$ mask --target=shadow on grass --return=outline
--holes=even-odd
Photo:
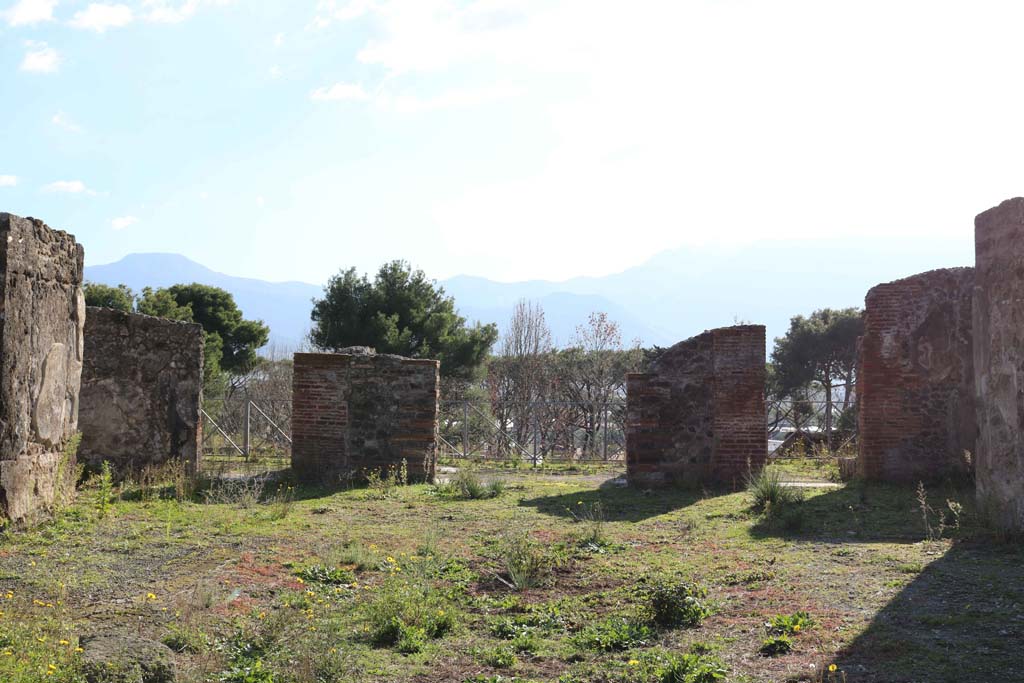
[[[837,664],[845,671],[850,682],[900,682],[919,681],[931,683],[990,681],[1024,681],[1024,546],[986,541],[979,537],[974,540],[958,542],[942,557],[934,561],[877,614],[865,632],[837,656]]]
[[[598,488],[570,493],[551,495],[522,500],[519,506],[535,508],[540,513],[559,517],[572,518],[574,512],[584,505],[589,509],[596,503],[600,501],[606,521],[640,521],[690,506],[711,494],[697,490],[677,489],[670,488],[644,491],[632,487],[606,482]]]
[[[768,515],[762,515],[751,529],[753,538],[780,538],[830,543],[917,543],[925,538],[924,523],[914,487],[858,482],[852,482],[844,487],[809,496],[801,502],[788,504]],[[945,487],[937,489],[929,495],[930,504],[936,510],[945,510],[945,501],[949,499],[964,502],[966,511],[965,518],[972,518],[973,489]]]

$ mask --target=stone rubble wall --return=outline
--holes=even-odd
[[[740,485],[748,471],[760,469],[767,459],[767,438],[765,404],[765,330],[764,326],[744,325],[713,330],[674,345],[657,358],[646,373],[633,373],[627,376],[627,409],[626,424],[627,470],[629,482],[640,485],[690,484],[713,483]]]
[[[975,452],[976,428],[972,323],[972,302],[975,276],[973,267],[931,271],[877,286],[869,291],[865,300],[864,331],[859,350],[857,394],[859,401],[858,474],[868,479],[911,483],[944,479],[965,480],[970,477],[970,459],[964,454]]]
[[[1024,198],[1013,198],[977,216],[975,223],[976,270],[973,312],[975,385],[977,393],[977,418],[979,429],[975,467],[978,502],[995,522],[1011,532],[1024,532]]]
[[[90,470],[96,471],[106,459],[119,476],[138,471],[148,465],[156,465],[181,458],[193,472],[198,466],[201,436],[200,410],[203,381],[204,334],[201,325],[158,318],[104,308],[88,307],[85,331],[85,352],[79,415],[79,428],[82,434],[79,457]]]
[[[297,478],[304,482],[333,485],[347,479],[364,477],[367,472],[386,471],[393,466],[398,468],[405,459],[410,480],[433,481],[436,462],[440,361],[412,359],[376,353],[364,347],[355,347],[338,353],[296,353],[294,358],[292,430],[292,466]]]
[[[84,347],[83,332],[86,312],[82,287],[84,252],[72,235],[48,228],[41,220],[0,213],[0,354],[0,517],[17,524],[31,523],[44,516],[73,491],[74,454],[69,445],[77,430],[80,385]]]

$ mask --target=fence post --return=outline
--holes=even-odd
[[[606,463],[608,459],[608,412],[609,408],[607,404],[604,406],[603,417],[603,459]]]
[[[463,458],[469,458],[469,406],[468,401],[463,401]]]
[[[537,413],[537,405],[535,402],[531,411],[533,415],[533,424],[534,422],[532,445],[532,465],[535,469],[538,463],[538,448],[539,426],[539,419]]]
[[[243,448],[245,459],[250,461],[250,436],[251,414],[251,408],[252,404],[251,400],[247,400],[245,406],[243,441]]]

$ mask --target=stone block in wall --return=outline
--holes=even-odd
[[[975,222],[976,268],[974,298],[974,358],[976,401],[979,431],[975,464],[976,484],[979,503],[998,524],[1011,531],[1024,533],[1024,198],[1013,198],[977,216]]]
[[[376,353],[364,347],[355,347],[336,353],[297,353],[294,357],[292,422],[292,467],[297,477],[304,482],[334,485],[343,480],[365,476],[367,472],[384,471],[405,461],[410,479],[432,481],[435,471],[439,391],[439,361],[414,359]]]
[[[626,424],[627,470],[630,482],[638,485],[691,484],[712,483],[740,485],[748,471],[761,469],[767,457],[767,437],[765,403],[765,327],[757,325],[743,325],[709,331],[668,348],[654,361],[647,373],[633,373],[627,376],[627,407]]]
[[[179,458],[194,470],[198,465],[201,435],[200,409],[203,380],[204,335],[201,325],[89,306],[85,331],[85,349],[79,412],[79,430],[83,433],[78,458],[95,471],[105,459],[119,475]]]
[[[973,267],[931,271],[877,286],[869,291],[865,301],[864,334],[860,341],[857,389],[859,403],[858,474],[868,479],[910,483],[947,478],[966,480],[971,472],[967,453],[974,454],[977,429],[974,400],[974,376],[972,330]]]
[[[76,432],[83,351],[84,299],[82,291],[83,249],[70,234],[48,228],[41,220],[0,213],[0,342],[0,516],[15,523],[30,523],[47,514],[62,497],[70,495],[75,464],[74,455],[68,446]]]

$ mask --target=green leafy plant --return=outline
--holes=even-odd
[[[510,668],[516,665],[516,661],[515,650],[509,645],[499,645],[493,647],[480,649],[476,651],[476,658],[482,663],[495,668]]]
[[[580,546],[591,546],[599,549],[605,547],[608,543],[604,531],[606,519],[604,508],[600,500],[588,505],[579,500],[574,508],[567,508],[574,521],[585,528],[579,539]]]
[[[694,654],[670,655],[668,663],[657,672],[659,683],[715,683],[726,680],[727,671],[722,663],[715,658]]]
[[[779,635],[766,638],[759,649],[759,653],[767,657],[774,657],[787,654],[793,650],[793,644],[791,638],[787,635]]]
[[[372,643],[381,646],[397,646],[405,652],[418,651],[427,640],[440,638],[454,629],[456,623],[454,610],[450,603],[426,582],[408,580],[394,573],[388,578],[377,592],[374,599],[364,606],[365,634]]]
[[[328,585],[341,585],[350,584],[355,581],[355,577],[349,570],[321,565],[313,565],[303,568],[295,574],[308,583],[316,583]]]
[[[109,462],[103,461],[97,480],[96,505],[95,506],[97,513],[100,518],[104,518],[108,513],[112,503],[113,481],[113,477]]]
[[[520,591],[535,587],[545,579],[551,567],[551,563],[543,548],[529,537],[525,531],[513,531],[503,538],[500,547],[500,557],[506,574],[511,584],[515,589]]]
[[[799,611],[789,615],[777,615],[771,618],[765,625],[766,630],[769,635],[785,635],[790,636],[798,634],[805,631],[814,625],[814,621],[807,612]]]
[[[641,613],[647,622],[666,628],[679,627],[695,627],[700,625],[704,618],[711,614],[711,610],[706,603],[706,590],[697,584],[681,579],[668,580],[662,579],[647,580],[637,590],[637,594],[641,601]]]
[[[609,617],[588,626],[573,637],[573,642],[580,648],[605,652],[625,650],[634,647],[647,645],[654,638],[654,633],[650,627],[645,624],[621,616],[617,617]]]
[[[495,498],[504,492],[506,485],[502,479],[492,479],[486,482],[476,473],[462,466],[451,480],[435,488],[436,492],[442,497],[465,500],[477,500]]]

